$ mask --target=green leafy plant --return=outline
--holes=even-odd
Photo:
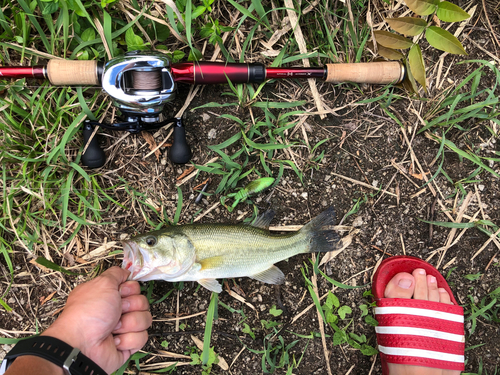
[[[355,349],[360,350],[362,354],[369,356],[377,353],[377,351],[373,346],[369,344],[365,335],[358,335],[353,332],[348,332],[348,328],[353,320],[351,319],[349,323],[342,327],[339,326],[341,322],[346,320],[347,315],[352,314],[352,310],[349,306],[341,305],[337,296],[330,291],[322,307],[326,321],[335,332],[333,336],[333,345],[340,345],[346,343]],[[365,319],[368,318],[368,309],[366,305],[361,305],[360,308]]]
[[[405,60],[407,72],[407,78],[413,91],[418,92],[414,81],[416,81],[427,91],[425,65],[419,43],[423,35],[430,45],[437,49],[453,54],[463,55],[467,54],[459,40],[454,35],[438,26],[433,24],[434,15],[443,22],[459,22],[469,18],[469,14],[456,5],[447,1],[433,0],[406,0],[406,5],[417,15],[422,17],[398,17],[385,19],[391,29],[406,36],[415,37],[414,41],[400,35],[388,31],[380,30],[374,31],[375,38],[378,45],[378,54],[391,60]],[[397,50],[409,50],[406,56]]]
[[[498,287],[480,300],[476,302],[474,297],[470,294],[468,296],[470,300],[470,308],[465,311],[466,321],[471,321],[470,335],[472,336],[474,334],[477,324],[477,320],[480,316],[483,321],[491,323],[500,323],[500,317],[499,313],[500,309],[500,287]]]

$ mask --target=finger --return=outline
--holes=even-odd
[[[428,297],[428,301],[439,302],[440,298],[436,279],[434,276],[428,275],[427,276]]]
[[[125,282],[130,274],[130,271],[121,268],[116,266],[110,268],[104,272],[100,275],[101,278],[105,278],[110,281],[113,285],[116,285],[116,289],[123,283]]]
[[[145,311],[149,310],[149,304],[147,298],[143,295],[134,295],[124,298],[122,298],[122,314],[129,312],[138,311]]]
[[[131,332],[139,332],[147,329],[151,326],[152,322],[152,317],[150,311],[136,311],[134,312],[130,312],[123,315],[122,316],[117,326],[114,330],[112,334],[119,334]]]
[[[414,299],[427,300],[428,298],[428,292],[427,283],[426,272],[423,268],[418,268],[413,271],[412,275],[414,276],[415,280],[415,288],[413,297]]]
[[[140,332],[131,332],[123,334],[117,335],[114,337],[116,348],[121,351],[129,351],[133,352],[133,350],[138,350],[138,348],[142,348],[147,342],[148,338],[148,334],[147,331],[142,331]]]
[[[119,288],[121,296],[123,297],[127,297],[133,295],[137,295],[141,293],[140,286],[138,282],[136,281],[127,281],[123,283],[122,283]]]

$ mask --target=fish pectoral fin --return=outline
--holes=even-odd
[[[277,267],[273,265],[270,268],[263,271],[259,273],[252,275],[248,276],[259,281],[270,284],[283,284],[285,280],[285,277],[282,271]]]
[[[222,291],[222,287],[220,283],[217,280],[213,279],[201,279],[197,281],[199,282],[198,283],[207,289],[213,292],[217,293],[221,293]]]

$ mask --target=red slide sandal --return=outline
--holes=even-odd
[[[463,371],[465,342],[464,331],[464,317],[463,308],[459,306],[443,276],[430,264],[418,258],[407,256],[394,256],[384,260],[380,265],[373,278],[372,292],[376,300],[375,316],[379,324],[376,328],[378,347],[381,358],[383,374],[388,374],[388,363],[429,367],[442,369]],[[384,292],[387,285],[394,276],[401,272],[411,273],[417,268],[423,268],[427,274],[436,277],[438,287],[446,290],[450,296],[453,305],[423,300],[399,298],[384,298]]]

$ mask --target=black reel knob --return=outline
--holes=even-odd
[[[105,163],[105,153],[100,147],[98,142],[97,137],[94,137],[90,143],[87,149],[81,158],[82,164],[90,168],[97,168],[102,167]],[[83,131],[83,135],[84,145],[86,145],[92,134],[94,130],[94,126],[87,119],[84,123]]]
[[[178,164],[184,164],[190,161],[192,154],[191,150],[186,140],[186,131],[181,118],[176,118],[173,126],[173,142],[170,151],[169,157],[172,162]]]

